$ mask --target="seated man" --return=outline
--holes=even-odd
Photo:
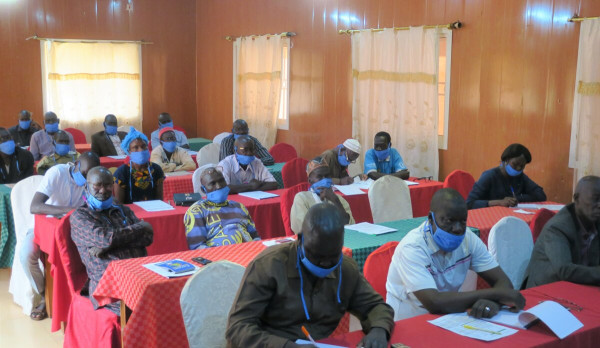
[[[369,149],[365,155],[364,168],[364,173],[368,175],[369,178],[375,180],[386,175],[392,175],[405,180],[409,179],[409,173],[399,153],[396,149],[391,147],[391,137],[389,133],[385,132],[379,132],[374,136],[374,149]]]
[[[153,148],[150,161],[157,164],[162,168],[163,172],[192,171],[196,169],[196,165],[192,158],[188,153],[186,149],[177,146],[175,133],[173,128],[169,127],[164,127],[159,131],[160,146]]]
[[[186,229],[186,237],[190,249],[196,249],[241,243],[254,240],[260,240],[252,220],[245,206],[238,202],[227,200],[229,189],[222,174],[212,167],[204,170],[201,174],[201,190],[208,195],[206,199],[195,203],[188,209],[184,217],[184,222]]]
[[[59,129],[59,120],[54,112],[50,111],[44,114],[44,118],[45,130],[40,130],[32,135],[30,145],[30,149],[35,161],[39,160],[44,156],[52,154],[55,152],[54,141],[54,137]],[[73,136],[67,132],[69,139],[70,151],[76,152],[74,144]]]
[[[255,152],[254,143],[250,137],[244,135],[235,140],[235,154],[228,156],[218,164],[219,169],[221,170],[229,188],[231,193],[236,193],[250,191],[263,191],[274,190],[278,188],[278,184],[273,176],[263,164],[260,160],[255,157]]]
[[[79,152],[71,152],[70,147],[68,133],[60,129],[55,135],[53,144],[55,149],[54,153],[43,157],[37,164],[37,175],[44,175],[49,168],[57,164],[74,163],[79,156]]]
[[[159,128],[151,133],[151,145],[153,149],[160,145],[159,132],[162,128],[169,127],[173,128],[173,122],[171,117],[169,113],[163,112],[158,117],[158,124]],[[174,130],[177,146],[187,149],[189,149],[188,141],[186,136],[182,131]]]
[[[296,234],[300,234],[304,219],[309,209],[314,205],[323,202],[331,203],[337,207],[342,211],[342,215],[344,219],[344,225],[355,223],[350,207],[346,200],[341,196],[334,193],[331,187],[332,183],[330,172],[326,162],[320,157],[316,157],[307,164],[307,172],[308,180],[311,186],[309,191],[299,192],[295,195],[290,217],[292,231]]]
[[[233,122],[232,134],[222,139],[221,144],[219,158],[220,161],[233,154],[234,154],[234,142],[241,136],[246,136],[250,138],[254,144],[256,156],[260,159],[265,166],[273,165],[275,162],[273,158],[268,151],[257,139],[249,135],[249,127],[245,120],[239,119]]]
[[[27,110],[22,110],[19,114],[19,123],[8,130],[12,137],[15,142],[16,146],[23,147],[29,146],[31,137],[34,133],[40,130],[41,128],[36,122],[31,120],[31,113]]]
[[[33,173],[33,168],[34,162],[33,157],[29,151],[24,150],[20,147],[16,146],[11,134],[4,128],[0,126],[0,184],[8,184],[15,183],[34,174]]]
[[[361,274],[355,261],[342,253],[344,234],[344,218],[341,210],[331,204],[321,203],[311,207],[304,221],[301,236],[297,241],[270,247],[257,256],[247,267],[229,315],[226,337],[230,347],[296,347],[293,341],[306,338],[301,329],[304,324],[314,340],[326,338],[335,330],[346,310],[359,318],[366,335],[357,347],[387,347],[389,337],[394,325],[392,310]]]
[[[30,210],[31,214],[36,214],[62,216],[83,203],[83,195],[87,172],[92,168],[101,165],[98,156],[91,152],[84,152],[75,163],[59,164],[49,169],[40,184],[32,200]],[[44,293],[44,276],[39,267],[40,248],[34,241],[34,234],[32,229],[27,234],[23,242],[20,260],[35,292],[40,295],[42,299],[39,305],[33,309],[30,317],[34,320],[42,320],[47,316],[45,308]]]
[[[147,256],[146,247],[153,243],[153,228],[149,223],[138,219],[129,207],[113,204],[113,177],[110,171],[103,167],[94,167],[88,173],[85,194],[86,202],[75,210],[70,217],[71,231],[71,237],[77,248],[88,275],[87,289],[83,288],[82,293],[87,292],[95,310],[99,307],[97,301],[92,295],[106,269],[111,261]],[[105,307],[120,317],[120,303],[116,302]]]
[[[118,131],[118,122],[116,116],[111,114],[105,116],[103,125],[105,130],[93,134],[91,138],[91,150],[101,157],[110,156],[126,155],[120,146],[121,142],[127,134],[126,132]]]
[[[349,164],[355,162],[360,155],[361,147],[360,143],[354,139],[347,139],[344,143],[337,146],[333,149],[330,149],[322,153],[320,156],[327,164],[329,168],[333,184],[336,185],[347,185],[353,183],[353,178],[349,176],[348,169]],[[363,174],[359,174],[361,180],[366,180],[367,176]]]
[[[581,284],[600,285],[600,243],[598,235],[600,228],[600,176],[587,176],[580,179],[578,183],[573,197],[575,202],[565,206],[550,220],[546,224],[536,241],[526,275],[528,288],[558,281],[567,281]]]
[[[395,320],[400,320],[429,312],[437,314],[446,313],[463,312],[470,308],[470,314],[477,318],[489,318],[495,315],[504,304],[518,311],[525,305],[525,299],[518,291],[513,289],[512,283],[489,253],[481,240],[466,227],[467,209],[465,200],[455,189],[443,189],[436,192],[432,198],[431,209],[428,219],[422,225],[408,233],[397,246],[390,265],[386,286],[387,292],[387,301],[395,311]],[[458,291],[465,279],[469,269],[474,271],[491,285],[491,289],[463,292]]]

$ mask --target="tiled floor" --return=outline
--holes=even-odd
[[[34,321],[22,312],[22,308],[16,305],[12,300],[12,294],[8,293],[10,274],[10,269],[0,269],[0,347],[13,347],[17,348],[26,347],[39,347],[58,348],[63,346],[63,335],[62,331],[52,333],[50,330],[51,319],[47,318],[41,321]]]

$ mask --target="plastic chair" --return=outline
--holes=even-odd
[[[34,306],[38,304],[41,299],[36,293],[26,275],[20,260],[21,254],[22,243],[29,230],[33,230],[34,226],[34,215],[30,213],[30,209],[31,201],[43,177],[40,175],[34,175],[20,181],[14,186],[11,192],[11,201],[13,218],[16,238],[16,242],[9,287],[9,292],[13,294],[13,301],[23,308],[23,313],[29,316]],[[43,273],[44,267],[40,261],[40,267]]]
[[[287,162],[297,157],[297,152],[295,148],[291,145],[286,143],[279,143],[274,145],[269,149],[269,153],[271,154],[274,159],[276,163],[280,163]]]
[[[205,193],[201,191],[201,173],[206,169],[212,167],[216,167],[217,165],[212,163],[208,163],[196,169],[193,174],[192,179],[193,188],[193,192],[197,193],[201,193],[204,197]]]
[[[304,182],[296,185],[285,190],[285,191],[281,196],[281,200],[280,207],[285,230],[287,236],[294,236],[295,234],[291,228],[291,211],[294,200],[295,195],[299,192],[306,191],[310,188],[310,184],[308,182]]]
[[[68,132],[72,135],[74,140],[74,144],[87,144],[86,136],[85,135],[81,130],[73,128],[67,128],[63,130],[67,132]]]
[[[213,143],[218,144],[220,145],[223,139],[232,134],[229,132],[224,132],[215,136],[213,140]]]
[[[543,228],[548,221],[556,214],[556,212],[543,208],[537,211],[529,225],[532,233],[533,242],[535,242],[541,233]]]
[[[443,188],[452,188],[458,191],[462,195],[464,199],[468,199],[467,198],[474,185],[475,181],[473,177],[470,173],[460,170],[454,170],[447,176],[443,184]]]
[[[533,241],[531,232],[527,223],[516,217],[508,216],[501,219],[492,227],[488,239],[488,248],[490,253],[496,260],[513,284],[514,289],[520,289],[523,281],[526,270],[530,260],[533,248]]]
[[[184,136],[185,134],[187,138],[187,134],[185,130],[185,129],[179,126],[174,125],[173,128],[175,130],[177,130],[183,133],[184,133]]]
[[[306,166],[308,163],[308,161],[302,158],[298,157],[289,161],[283,166],[282,171],[282,179],[284,184],[284,188],[289,188],[301,183],[306,183],[308,180],[306,172]]]
[[[350,163],[347,169],[348,174],[350,177],[354,177],[360,174],[363,174],[364,172],[363,165],[357,161],[358,162]]]
[[[384,244],[371,253],[366,260],[363,269],[364,276],[374,289],[376,291],[382,296],[385,302],[387,294],[386,285],[389,268],[393,255],[399,242],[397,241],[391,241]]]
[[[410,194],[408,186],[402,179],[389,175],[377,179],[372,185],[368,192],[368,196],[374,223],[378,223],[412,218],[413,216]]]
[[[214,163],[220,163],[219,158],[220,144],[215,143],[211,143],[201,148],[198,152],[196,160],[199,168],[207,164]]]
[[[188,279],[181,293],[180,300],[181,310],[190,348],[219,347],[226,347],[225,333],[227,326],[228,315],[245,271],[243,266],[224,260],[215,262],[203,267],[194,275]]]

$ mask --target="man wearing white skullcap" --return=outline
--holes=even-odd
[[[341,144],[332,149],[327,150],[320,155],[329,167],[332,180],[334,185],[345,185],[353,183],[353,178],[348,175],[348,165],[355,162],[359,156],[361,151],[361,145],[356,139],[347,139]],[[366,180],[367,176],[363,174],[360,174],[361,180]]]

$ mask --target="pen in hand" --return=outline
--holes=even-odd
[[[305,327],[304,325],[301,327],[302,331],[309,340],[311,343],[316,344],[316,343],[311,336],[308,331]]]
[[[510,186],[510,187],[513,197],[517,202],[518,204],[518,200],[514,190],[512,186]]]

